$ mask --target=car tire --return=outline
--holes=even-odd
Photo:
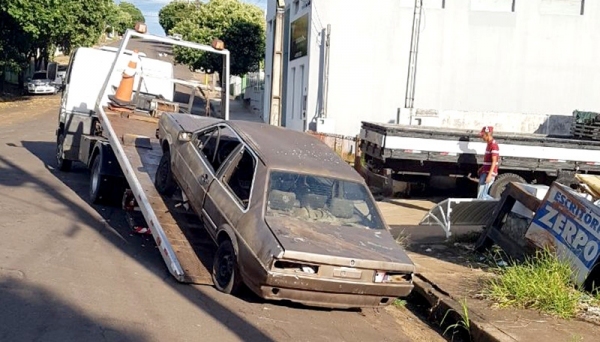
[[[225,239],[220,243],[213,259],[212,276],[215,287],[221,292],[234,295],[239,294],[243,286],[243,282],[239,270],[236,253],[232,243],[229,239]]]
[[[104,181],[101,174],[102,157],[100,153],[94,158],[90,172],[90,184],[89,191],[90,201],[94,204],[105,204],[107,200],[107,195],[106,188],[102,186]]]
[[[72,161],[70,160],[66,160],[62,157],[64,150],[64,146],[63,146],[65,138],[65,134],[61,132],[57,137],[56,150],[56,157],[57,167],[60,171],[67,172],[71,170],[72,166]]]
[[[489,191],[489,195],[494,198],[499,199],[502,195],[509,183],[513,182],[518,183],[523,183],[527,184],[527,181],[519,175],[512,173],[505,173],[498,176],[492,185]]]
[[[167,150],[162,156],[157,169],[155,177],[155,185],[159,193],[165,196],[172,196],[176,189],[176,184],[173,178],[171,170],[171,159],[170,154]]]

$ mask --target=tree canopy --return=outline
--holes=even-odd
[[[259,64],[263,57],[265,44],[265,25],[264,12],[257,6],[236,0],[211,0],[194,8],[191,15],[183,16],[169,31],[175,32],[182,35],[183,39],[209,45],[216,38],[221,39],[231,54],[231,62],[230,66],[232,75],[240,75],[257,70]],[[180,47],[175,47],[174,52],[176,61],[187,65],[192,69],[204,69],[208,72],[221,71],[222,59],[212,54]],[[174,10],[176,5],[170,4]],[[175,14],[172,18],[179,18]]]
[[[170,34],[177,32],[170,32],[175,26],[178,23],[183,20],[192,18],[198,9],[203,3],[200,0],[196,0],[192,3],[177,1],[173,1],[161,8],[158,14],[159,18],[159,23],[165,32],[165,33]]]
[[[114,2],[108,12],[107,24],[113,27],[118,34],[123,34],[128,28],[133,28],[137,22],[145,22],[145,18],[140,10],[131,3],[121,1],[117,6]]]
[[[119,26],[124,29],[133,27],[137,21],[145,21],[141,11],[131,4],[123,2],[117,6],[112,0],[1,0],[0,5],[0,73],[7,67],[13,70],[17,71],[26,66],[33,57],[36,61],[38,68],[43,67],[56,47],[67,53],[78,46],[90,46],[96,43],[107,26]]]

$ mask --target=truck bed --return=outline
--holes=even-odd
[[[381,123],[363,122],[360,136],[361,140],[361,150],[367,155],[392,168],[411,168],[410,172],[421,172],[424,165],[435,171],[437,166],[422,163],[443,163],[456,165],[458,169],[451,172],[459,173],[466,170],[464,165],[482,165],[486,145],[481,139],[478,131],[449,129],[433,127],[413,126]],[[564,136],[550,136],[538,134],[525,134],[497,132],[494,136],[500,147],[501,165],[504,170],[524,170],[550,172],[558,170],[580,170],[584,172],[600,172],[600,141],[575,139]],[[414,165],[399,166],[398,162],[415,161]]]
[[[175,202],[171,199],[165,199],[158,192],[154,184],[155,173],[162,155],[162,150],[158,140],[155,136],[158,125],[158,119],[141,113],[122,113],[111,111],[105,108],[104,111],[108,122],[102,122],[103,126],[108,130],[107,135],[112,147],[150,229],[161,254],[172,274],[181,282],[212,285],[212,279],[210,271],[214,252],[214,243],[205,231],[198,217],[175,207]],[[99,119],[103,121],[103,114]]]
[[[474,141],[480,142],[479,131],[471,130],[462,130],[433,127],[419,126],[366,122],[362,122],[362,128],[369,131],[389,136],[414,137],[449,140]],[[538,134],[495,132],[494,137],[499,144],[508,144],[531,145],[550,147],[554,147],[582,149],[600,150],[600,141],[582,139],[578,139],[570,136],[562,136]]]

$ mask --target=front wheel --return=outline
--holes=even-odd
[[[220,243],[213,260],[212,276],[215,287],[220,291],[225,293],[234,295],[240,292],[243,285],[237,262],[237,257],[232,243],[228,238]]]
[[[163,153],[156,172],[155,179],[155,185],[157,189],[162,195],[169,196],[173,195],[176,189],[176,185],[173,178],[171,170],[171,161],[170,154],[168,151]]]
[[[63,156],[64,152],[64,146],[65,134],[61,132],[57,137],[56,150],[56,158],[57,166],[60,171],[69,172],[72,166],[72,161],[70,160],[65,160]]]

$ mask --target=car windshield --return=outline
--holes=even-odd
[[[319,176],[277,171],[271,171],[269,181],[268,202],[266,212],[266,216],[288,217],[310,222],[328,223],[333,225],[359,227],[373,229],[385,229],[384,224],[366,187],[361,183]]]
[[[32,77],[33,80],[41,80],[46,79],[46,73],[38,72],[36,73],[34,73]]]

